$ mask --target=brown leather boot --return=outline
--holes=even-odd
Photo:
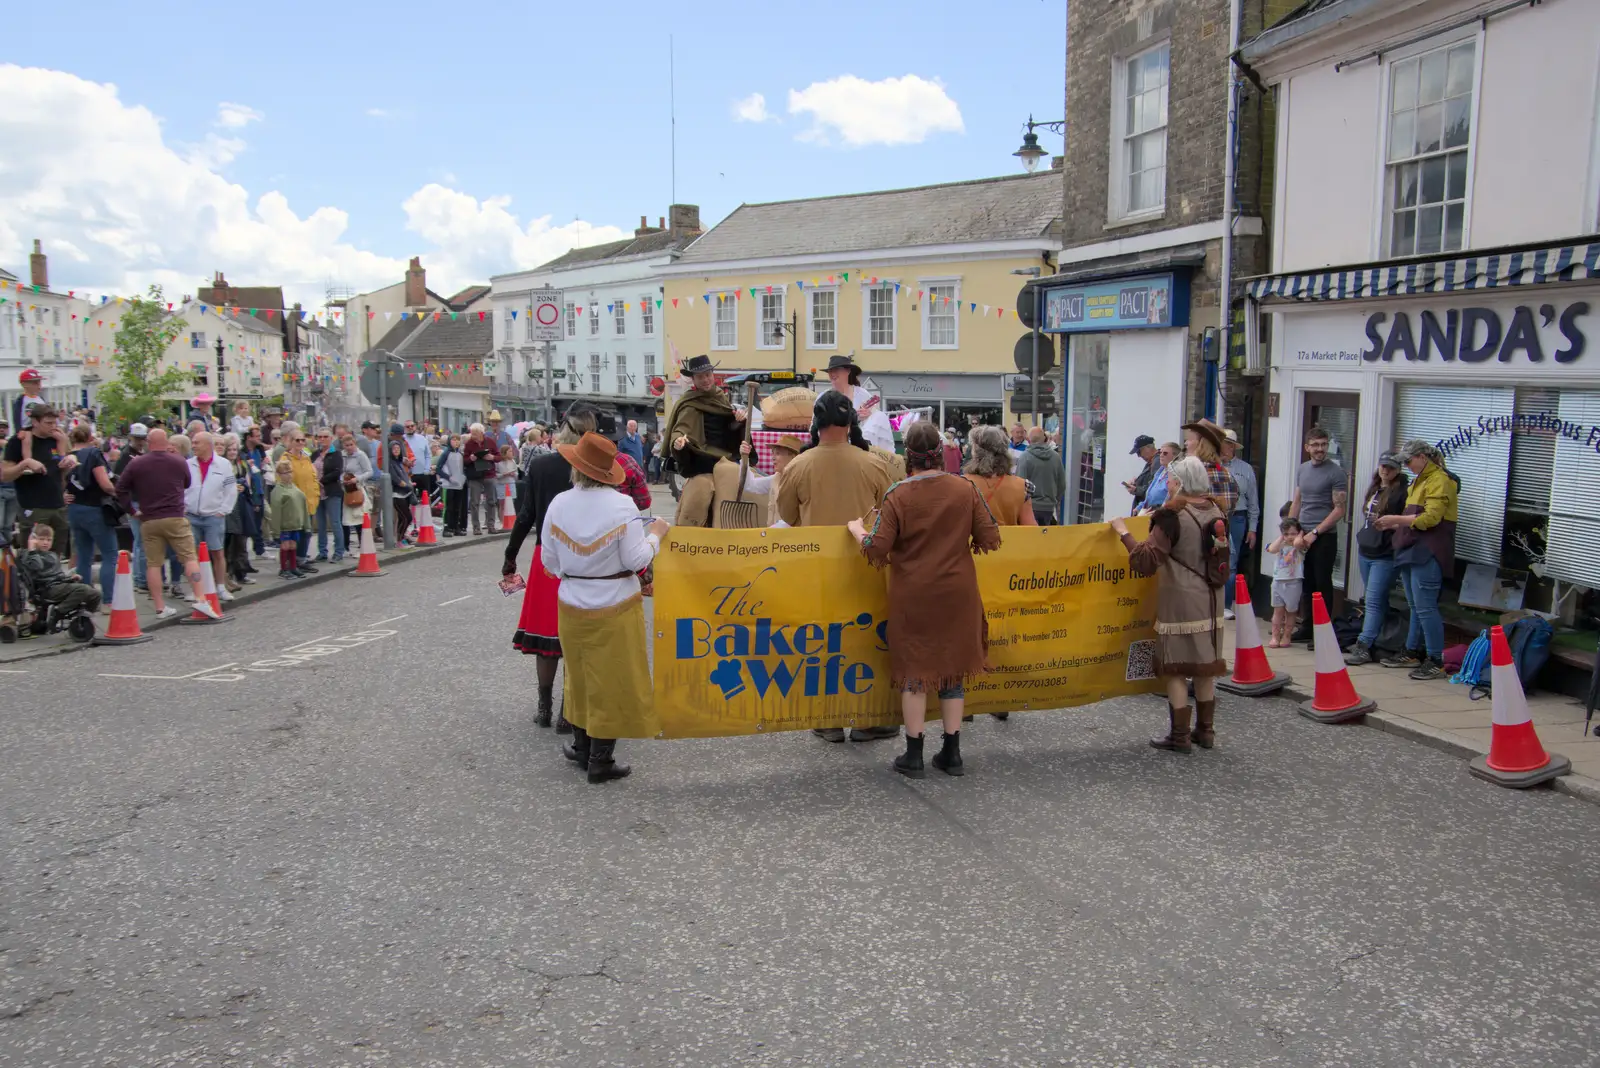
[[[1213,749],[1215,742],[1214,720],[1216,703],[1214,699],[1208,701],[1196,701],[1195,707],[1196,711],[1195,723],[1191,738],[1194,744],[1208,750]]]
[[[1153,737],[1150,741],[1151,746],[1160,749],[1186,753],[1192,753],[1190,725],[1192,710],[1187,703],[1181,708],[1176,708],[1169,705],[1169,732],[1164,736]]]

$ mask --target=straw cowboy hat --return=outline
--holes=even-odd
[[[573,445],[563,444],[556,446],[561,455],[579,472],[599,482],[612,486],[621,485],[627,476],[617,459],[616,443],[592,431],[583,435],[579,442]]]
[[[773,449],[782,449],[797,455],[804,450],[806,442],[795,436],[785,434],[772,444]]]
[[[804,387],[790,387],[776,392],[761,401],[763,426],[767,428],[778,428],[809,429],[816,394]]]

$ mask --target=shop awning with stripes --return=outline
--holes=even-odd
[[[1581,242],[1438,259],[1263,276],[1243,281],[1246,294],[1260,302],[1320,302],[1438,294],[1600,279],[1600,238]]]

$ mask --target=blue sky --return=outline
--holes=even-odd
[[[988,6],[935,1],[911,5],[549,4],[285,3],[255,8],[167,3],[91,2],[63,17],[38,4],[9,9],[0,62],[71,77],[0,67],[0,152],[30,160],[19,172],[0,168],[0,264],[16,269],[31,237],[42,237],[87,287],[183,281],[219,268],[241,283],[273,271],[298,287],[326,275],[362,287],[383,281],[392,261],[420,253],[437,288],[525,266],[574,244],[577,218],[589,240],[664,214],[669,200],[668,34],[676,51],[678,199],[699,204],[708,225],[741,203],[1014,173],[1023,119],[1061,117],[1065,12],[1063,0],[1005,0]]]

